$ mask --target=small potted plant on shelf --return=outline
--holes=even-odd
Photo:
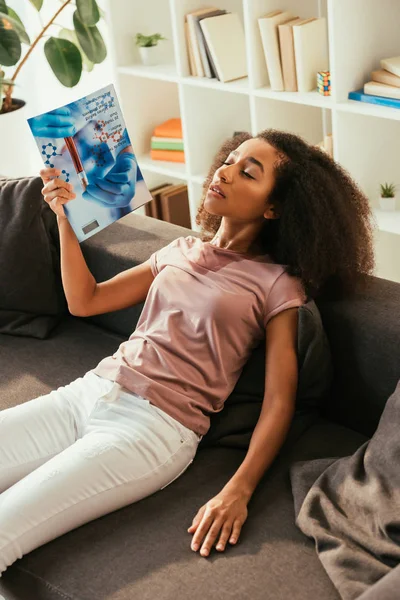
[[[136,41],[143,64],[147,66],[153,66],[158,64],[158,49],[157,45],[160,40],[166,40],[167,38],[158,33],[147,36],[137,32],[136,37]]]
[[[394,183],[390,184],[384,183],[386,184],[380,184],[381,194],[379,200],[381,210],[391,211],[395,211],[396,202],[395,189],[396,187]]]

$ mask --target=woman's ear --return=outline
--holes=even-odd
[[[275,209],[271,206],[272,207],[268,207],[264,213],[264,217],[267,219],[275,219],[279,217],[277,216],[279,215],[275,214]]]

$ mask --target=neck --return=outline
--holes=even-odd
[[[236,232],[232,231],[228,231],[226,227],[220,227],[213,239],[209,242],[215,246],[226,249],[245,254],[259,255],[263,253],[263,250],[254,231],[250,232],[249,228],[243,228]]]

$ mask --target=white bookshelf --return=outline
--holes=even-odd
[[[302,136],[313,145],[319,143],[327,133],[332,133],[334,158],[346,169],[367,195],[375,214],[377,246],[386,256],[393,256],[392,262],[379,260],[378,276],[400,281],[400,110],[347,100],[348,92],[361,88],[370,78],[371,70],[378,68],[380,58],[400,54],[398,27],[400,20],[400,2],[396,0],[221,0],[212,3],[190,0],[109,0],[107,16],[114,44],[111,51],[116,73],[116,85],[132,142],[147,185],[151,187],[168,180],[173,183],[188,182],[192,229],[199,230],[194,220],[201,198],[202,186],[212,159],[220,144],[236,130],[247,130],[253,135],[268,127],[286,130]],[[332,95],[325,98],[316,91],[307,93],[271,91],[257,19],[275,9],[290,10],[300,17],[325,16],[327,21]],[[248,77],[224,84],[218,80],[190,76],[184,31],[184,14],[206,6],[214,6],[240,14],[245,34]],[[164,120],[179,116],[182,120],[186,163],[182,164],[150,160],[150,138],[154,127]],[[135,42],[136,32],[147,34],[159,32],[169,39],[160,43],[160,65],[143,67]],[[396,212],[387,213],[379,209],[379,182],[394,182],[399,185]]]

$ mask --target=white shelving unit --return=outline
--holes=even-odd
[[[400,110],[347,100],[348,92],[363,87],[373,69],[379,68],[379,58],[400,55],[398,27],[400,20],[400,2],[396,0],[220,0],[210,3],[190,0],[108,0],[108,17],[114,46],[111,50],[116,71],[116,84],[132,142],[146,183],[150,187],[168,180],[174,183],[187,182],[193,230],[199,230],[194,220],[201,197],[203,183],[214,155],[222,142],[236,130],[247,130],[253,135],[266,128],[278,128],[300,135],[313,144],[319,143],[327,133],[332,133],[334,157],[350,174],[368,196],[375,214],[377,249],[385,259],[378,257],[376,275],[400,281],[400,196],[394,213],[379,210],[379,183],[387,181],[400,184]],[[325,97],[316,92],[271,92],[257,19],[275,9],[290,10],[300,17],[325,16],[327,21],[332,95]],[[214,6],[240,14],[245,33],[248,77],[227,83],[190,75],[184,30],[185,13],[207,6]],[[150,160],[150,138],[154,127],[164,120],[179,116],[182,120],[186,163],[182,164]],[[144,34],[159,32],[169,39],[160,43],[160,65],[151,67],[142,66],[134,38],[138,31]]]

